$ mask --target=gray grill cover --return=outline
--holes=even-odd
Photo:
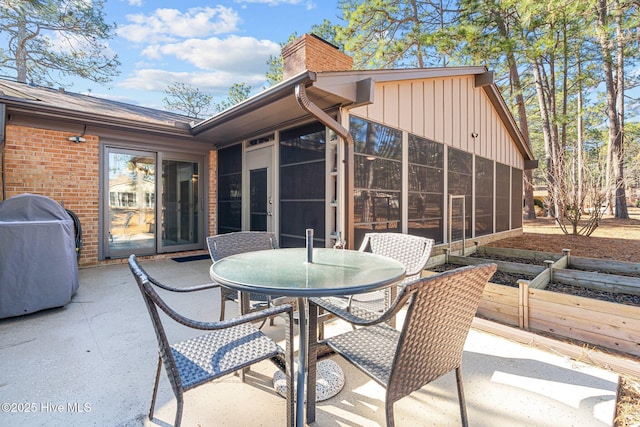
[[[69,302],[79,286],[75,242],[74,223],[64,208],[52,199],[41,195],[23,194],[8,199],[0,203],[0,318],[16,316],[31,313],[48,308],[64,306]]]

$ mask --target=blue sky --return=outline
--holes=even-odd
[[[321,24],[325,18],[337,23],[338,1],[314,0],[235,0],[223,1],[188,0],[174,1],[142,0],[106,0],[104,8],[106,22],[115,22],[118,27],[116,37],[108,41],[108,48],[119,55],[121,74],[107,87],[84,80],[74,80],[70,91],[163,109],[164,88],[176,82],[183,82],[214,96],[213,102],[219,102],[227,97],[229,87],[235,83],[244,83],[252,87],[252,95],[267,86],[265,75],[267,68],[266,62],[271,55],[280,55],[280,42],[286,42],[292,33],[300,35],[310,31],[313,24]]]

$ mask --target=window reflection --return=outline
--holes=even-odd
[[[355,180],[354,185],[354,219],[356,234],[354,244],[358,245],[367,231],[401,231],[402,152],[402,132],[398,130],[376,123],[352,116],[350,120],[350,128],[354,141],[354,176]]]
[[[409,133],[409,169],[408,216],[409,220],[408,225],[409,234],[432,238],[438,243],[443,243],[443,221],[444,211],[443,207],[444,193],[444,145]]]
[[[146,248],[153,249],[155,245],[155,181],[156,177],[155,158],[150,155],[118,152],[114,150],[108,155],[109,207],[108,242],[110,251],[131,248],[141,249]]]

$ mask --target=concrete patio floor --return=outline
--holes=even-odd
[[[172,426],[175,413],[175,400],[163,370],[154,421],[147,419],[157,360],[156,341],[145,306],[127,264],[81,269],[79,290],[68,306],[21,317],[0,320],[0,426]],[[618,374],[476,330],[472,330],[465,346],[463,377],[470,425],[482,427],[545,426],[611,426],[614,415]],[[243,384],[237,376],[229,376],[186,393],[183,426],[283,426],[285,418],[285,400],[273,391],[272,382],[275,365],[265,362],[255,366]],[[345,370],[346,386],[337,396],[318,404],[316,426],[384,426],[384,390],[338,357],[334,359]],[[395,404],[396,426],[460,426],[454,376],[452,372]],[[164,282],[186,286],[209,282],[209,260],[178,263],[172,260],[141,261],[148,273]],[[216,320],[220,302],[218,290],[210,290],[194,295],[171,296],[175,308],[200,320]],[[282,338],[282,320],[264,329],[277,341]],[[174,324],[169,329],[172,341],[186,337],[184,330]],[[328,333],[335,333],[346,326],[335,321]]]

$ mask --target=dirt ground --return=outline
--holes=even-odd
[[[562,253],[562,249],[571,249],[571,255],[594,258],[599,258],[640,263],[640,208],[629,208],[630,219],[626,220],[618,219],[607,215],[599,222],[599,226],[590,237],[581,236],[565,235],[552,218],[539,218],[535,220],[525,220],[523,226],[523,235],[518,237],[505,239],[492,243],[486,246],[510,247],[541,251]]]
[[[524,249],[549,252],[562,253],[562,249],[570,249],[573,256],[607,259],[636,263],[640,263],[640,208],[630,208],[629,213],[630,219],[626,220],[617,219],[611,216],[606,216],[599,222],[599,226],[590,237],[581,236],[565,235],[552,218],[539,218],[535,220],[525,220],[523,226],[524,235],[494,242],[487,246]],[[615,422],[615,427],[640,427],[640,378],[624,376],[621,379]]]

